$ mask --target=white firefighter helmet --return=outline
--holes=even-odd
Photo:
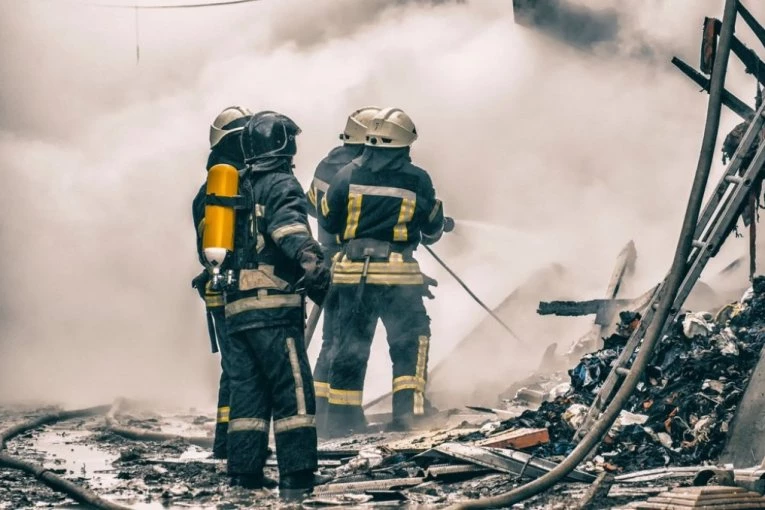
[[[418,137],[414,123],[411,119],[405,112],[398,108],[385,108],[377,113],[372,120],[366,132],[366,145],[387,148],[398,148],[410,146]]]
[[[210,127],[210,132],[209,137],[211,150],[228,134],[243,130],[246,123],[247,118],[254,114],[249,109],[239,106],[230,106],[221,111],[215,119]]]
[[[366,132],[373,118],[381,109],[374,106],[367,106],[359,109],[350,114],[347,120],[344,132],[339,135],[339,138],[347,144],[364,144]]]

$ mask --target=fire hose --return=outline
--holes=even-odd
[[[691,251],[693,239],[710,171],[719,125],[722,101],[721,101],[737,10],[737,0],[726,0],[718,51],[713,68],[705,129],[697,167],[687,206],[681,231],[670,271],[660,291],[660,300],[652,320],[645,331],[642,344],[629,372],[615,396],[599,419],[566,459],[548,473],[529,483],[497,496],[459,503],[448,508],[453,510],[506,507],[532,497],[552,487],[578,466],[609,430],[625,405],[640,380],[671,311],[675,297],[685,275],[687,261]],[[642,327],[632,334],[641,334]]]
[[[43,425],[76,418],[88,417],[103,414],[109,410],[108,405],[71,411],[61,411],[50,413],[34,418],[0,431],[0,466],[25,472],[33,476],[52,489],[65,494],[78,502],[94,508],[109,510],[125,510],[129,508],[109,501],[102,498],[95,493],[53,473],[42,465],[28,462],[2,452],[6,441],[25,432],[32,430]]]
[[[128,439],[142,441],[165,441],[182,440],[195,445],[208,448],[212,447],[213,441],[212,437],[202,436],[187,436],[137,428],[121,425],[118,421],[116,417],[125,403],[125,399],[117,399],[111,407],[108,412],[105,419],[107,427],[111,432]]]

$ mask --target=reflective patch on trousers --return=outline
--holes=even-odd
[[[306,406],[302,375],[301,374],[297,350],[295,340],[294,338],[287,338],[287,345],[289,353],[289,358],[292,370],[294,381],[297,405],[297,415],[306,415]]]
[[[297,416],[292,416],[274,421],[274,433],[277,434],[301,428],[315,428],[316,424],[315,417],[314,415],[301,415]]]
[[[316,398],[329,398],[330,388],[329,383],[314,381],[314,389]]]
[[[268,433],[268,421],[258,418],[236,418],[229,421],[228,433],[254,431]]]
[[[355,390],[341,390],[330,388],[329,393],[329,403],[335,405],[362,406],[363,392]]]
[[[418,350],[415,377],[425,382],[427,375],[427,363],[429,347],[429,336],[421,335],[418,339]],[[415,390],[414,397],[414,415],[420,415],[424,414],[424,395],[425,389],[424,385],[421,391]]]
[[[230,407],[228,406],[218,407],[217,414],[217,423],[229,423],[230,417]]]
[[[392,391],[395,393],[404,390],[414,390],[425,393],[426,380],[413,376],[401,376],[393,379]]]

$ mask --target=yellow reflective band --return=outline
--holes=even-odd
[[[268,432],[268,423],[266,420],[258,418],[238,418],[229,420],[228,433],[254,431],[266,433]]]
[[[405,242],[408,238],[408,229],[407,225],[412,219],[415,211],[416,199],[412,199],[404,198],[402,201],[398,220],[393,231],[393,240],[399,242]]]
[[[403,259],[393,260],[395,255],[402,256],[399,254],[392,254],[389,262],[370,262],[368,269],[368,274],[420,274],[420,269],[417,262],[403,262]],[[364,267],[364,262],[352,262],[345,258],[336,262],[334,270],[339,272],[351,274],[362,274]]]
[[[302,415],[300,416],[293,416],[277,420],[274,421],[274,433],[277,434],[301,428],[315,428],[316,424],[315,417],[314,415]]]
[[[356,195],[365,195],[401,198],[406,200],[413,201],[416,199],[416,193],[411,190],[400,188],[385,186],[351,184],[349,187],[349,193]]]
[[[302,296],[295,294],[287,294],[283,295],[269,295],[254,297],[243,298],[230,303],[225,306],[225,313],[227,317],[251,310],[280,308],[297,307],[302,307]]]
[[[197,234],[200,238],[203,237],[204,230],[205,226],[205,220],[203,217],[198,224],[197,227]]]
[[[413,410],[415,415],[424,415],[424,393],[416,391],[413,396]]]
[[[347,390],[338,390],[330,387],[329,396],[329,403],[337,405],[358,406],[362,406],[363,395],[363,391]]]
[[[291,366],[294,383],[297,406],[297,415],[306,415],[306,404],[303,383],[298,357],[295,340],[294,338],[287,338],[287,344],[290,364]]]
[[[274,241],[277,242],[286,236],[301,233],[310,235],[310,231],[306,225],[298,223],[294,223],[280,227],[274,230],[271,236]]]
[[[207,308],[217,308],[225,306],[225,301],[222,295],[218,293],[216,294],[206,294],[204,300],[205,298],[205,303]]]
[[[329,183],[328,183],[317,178],[313,178],[313,188],[325,193],[328,191],[329,187]]]
[[[424,285],[424,280],[421,274],[367,274],[366,283],[372,285]],[[353,274],[335,273],[332,277],[332,284],[348,285],[360,284],[361,280],[361,274]]]
[[[435,205],[430,214],[428,218],[429,223],[435,220],[435,219],[438,214],[438,213],[442,206],[442,202],[441,201],[437,199]]]
[[[359,221],[361,210],[363,195],[349,193],[348,202],[348,210],[346,223],[346,227],[343,238],[346,240],[353,239],[355,236]]]
[[[230,416],[230,406],[225,406],[223,407],[219,407],[217,411],[217,420],[216,418],[217,423],[228,423]]]
[[[418,339],[418,351],[416,369],[416,377],[425,380],[426,376],[426,372],[427,362],[429,347],[429,337],[424,335],[420,335]]]
[[[328,398],[330,391],[330,387],[329,383],[324,382],[314,381],[314,389],[316,398]]]
[[[415,390],[421,392],[425,392],[426,380],[413,376],[401,376],[393,379],[392,391],[395,393],[404,390]]]
[[[316,195],[315,191],[313,187],[311,187],[306,195],[309,202],[315,207],[316,207]]]
[[[424,381],[426,381],[427,373],[427,363],[429,347],[429,336],[421,335],[418,339],[418,350],[415,377]],[[424,398],[425,386],[420,390],[416,390],[414,396],[414,415],[420,415],[424,414]]]
[[[324,196],[321,201],[321,211],[323,216],[326,217],[330,214],[330,209],[327,200],[327,195],[324,195]]]

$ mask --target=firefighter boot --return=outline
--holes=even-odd
[[[305,497],[312,491],[314,484],[314,475],[312,470],[304,470],[280,476],[279,488],[280,496],[283,500],[290,501],[297,501],[301,500]]]

